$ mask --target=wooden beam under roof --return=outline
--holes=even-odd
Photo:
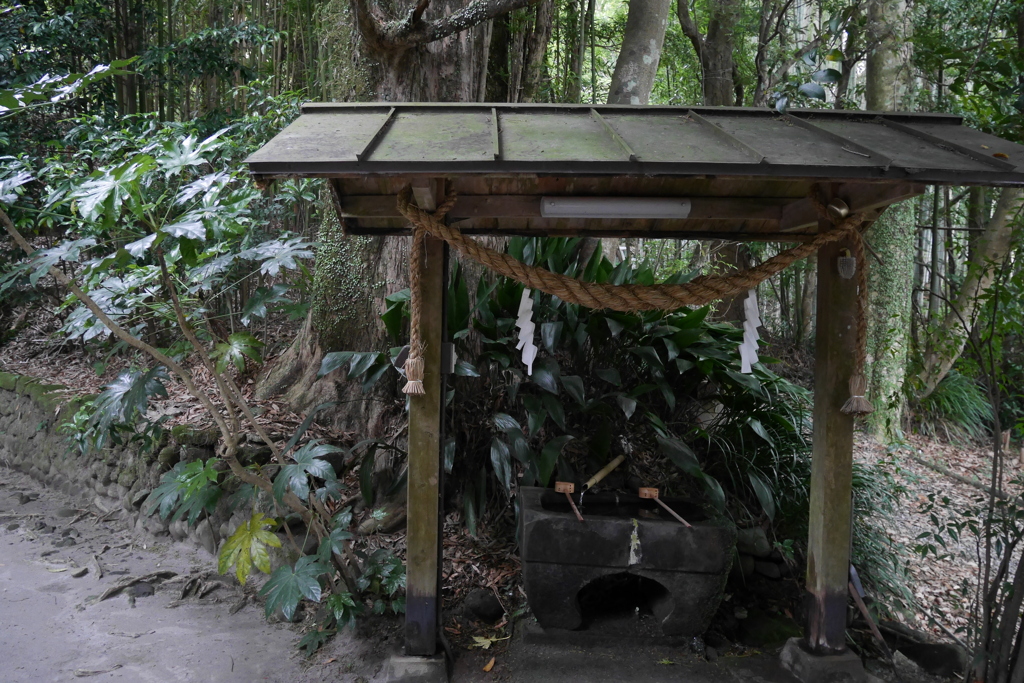
[[[545,218],[541,214],[541,194],[460,195],[448,215],[451,223],[467,234],[482,234],[710,239],[795,242],[809,241],[816,234],[818,217],[811,201],[806,197],[751,196],[747,197],[690,197],[690,214],[684,219]],[[331,179],[336,208],[346,233],[356,235],[405,235],[410,233],[409,226],[398,210],[395,195],[343,194],[340,179]],[[843,199],[854,212],[875,210],[923,193],[926,186],[912,183],[846,183],[829,187],[835,196]],[[593,196],[589,193],[569,196]]]

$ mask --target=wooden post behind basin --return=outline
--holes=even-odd
[[[836,654],[844,651],[847,608],[847,586],[849,570],[852,509],[852,472],[853,418],[839,411],[849,396],[848,381],[853,371],[856,348],[856,319],[857,291],[856,278],[847,280],[839,277],[837,259],[849,244],[845,241],[824,246],[818,253],[817,319],[815,341],[815,371],[813,421],[812,468],[811,473],[808,554],[806,583],[807,619],[805,634],[808,647],[817,654]]]
[[[405,645],[405,655],[430,656],[437,652],[440,605],[440,572],[441,540],[440,498],[442,487],[441,451],[444,386],[441,364],[442,345],[445,325],[445,303],[447,260],[447,246],[443,241],[427,236],[425,242],[421,280],[421,334],[424,345],[424,395],[411,395],[409,406],[407,534],[407,591]]]

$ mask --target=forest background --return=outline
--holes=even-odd
[[[313,595],[311,576],[330,583],[338,623],[351,619],[367,589],[385,596],[366,605],[400,607],[398,582],[379,588],[391,559],[354,560],[346,542],[401,525],[405,408],[391,360],[405,339],[407,241],[343,237],[319,181],[287,181],[258,191],[245,175],[242,160],[294,118],[302,101],[475,101],[612,103],[938,111],[961,115],[970,126],[1024,143],[1024,7],[1011,1],[639,0],[439,0],[418,3],[353,1],[88,0],[74,3],[28,2],[0,7],[0,196],[12,236],[19,231],[38,252],[28,261],[14,240],[4,246],[1,312],[9,350],[31,330],[46,332],[70,368],[89,367],[93,377],[76,376],[80,390],[103,390],[67,428],[83,450],[128,441],[158,451],[177,417],[154,409],[174,386],[196,398],[221,434],[223,460],[243,486],[272,493],[282,509],[250,525],[252,547],[291,510],[328,545],[316,561],[292,565],[287,605]],[[521,289],[461,264],[450,277],[451,331],[461,360],[449,415],[446,499],[471,534],[511,528],[516,486],[593,469],[620,451],[634,455],[634,475],[707,498],[743,525],[763,525],[798,556],[806,519],[806,408],[814,325],[815,267],[812,257],[759,288],[767,349],[784,362],[759,365],[752,380],[734,372],[737,306],[643,317],[585,311],[537,296],[543,348],[539,377],[526,378],[517,364],[510,329]],[[995,450],[1024,438],[1021,207],[1017,190],[939,187],[891,209],[871,227],[869,395],[877,410],[864,429],[895,449],[913,432],[959,441],[993,439]],[[777,245],[685,241],[513,239],[500,245],[524,260],[592,279],[658,281],[753,264],[776,253]],[[161,513],[182,512],[194,521],[227,490],[224,466],[177,462],[154,502]],[[866,530],[857,554],[893,610],[908,605],[896,550]],[[284,439],[257,419],[273,396],[331,429]],[[858,506],[866,518],[898,498],[884,468],[866,467]],[[269,451],[278,470],[241,458],[247,428]],[[268,568],[258,551],[249,558],[228,540],[224,566]],[[1021,535],[1012,525],[996,556],[1009,559]],[[347,473],[356,477],[357,497],[342,492]],[[994,466],[994,490],[1010,474]]]

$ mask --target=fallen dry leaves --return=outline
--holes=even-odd
[[[950,539],[948,549],[939,548],[947,557],[936,559],[933,555],[923,558],[912,551],[920,542],[918,535],[933,530],[934,526],[926,509],[929,494],[936,494],[937,500],[947,496],[953,510],[961,510],[976,504],[976,498],[985,495],[982,490],[947,476],[912,459],[905,450],[894,455],[897,465],[896,478],[907,490],[908,496],[890,521],[879,520],[892,538],[907,551],[908,568],[912,578],[911,588],[918,604],[914,615],[902,615],[908,625],[948,640],[947,634],[933,620],[960,637],[968,624],[968,618],[977,583],[977,574],[981,557],[976,537],[966,533],[957,541]],[[908,445],[920,459],[942,465],[957,475],[986,484],[991,476],[992,452],[990,447],[954,444],[918,436],[909,436]],[[855,460],[867,462],[887,457],[886,448],[858,433],[854,452]],[[1008,481],[1020,472],[1016,452],[1004,459]],[[1012,496],[1024,492],[1020,486],[1009,484],[1003,489]]]

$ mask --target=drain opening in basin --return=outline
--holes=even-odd
[[[661,635],[661,622],[672,611],[672,601],[669,591],[657,581],[638,575],[623,572],[600,577],[585,585],[577,594],[582,621],[581,629],[593,631],[608,631],[626,635],[633,632],[637,635]]]

